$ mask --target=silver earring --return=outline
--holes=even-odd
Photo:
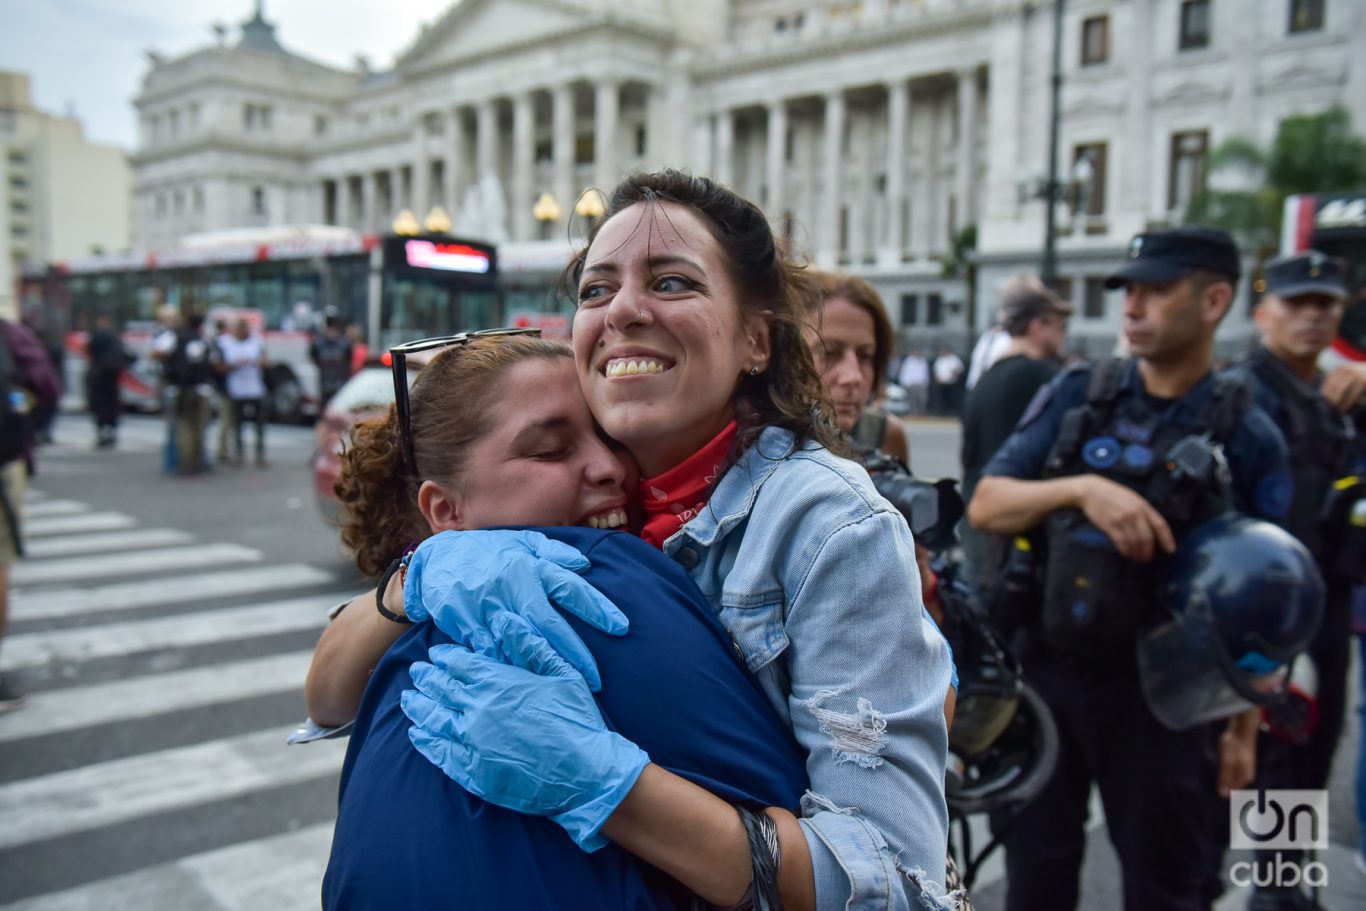
[[[752,365],[749,372],[751,376],[756,376],[760,373],[759,366],[756,364]]]

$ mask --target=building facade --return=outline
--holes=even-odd
[[[26,263],[36,264],[128,249],[131,242],[131,202],[132,172],[123,150],[85,142],[78,120],[37,111],[30,102],[29,79],[24,74],[0,72],[0,318],[16,317],[16,284]]]
[[[583,233],[582,195],[587,187],[609,188],[630,170],[669,165],[709,174],[760,203],[789,244],[819,265],[844,268],[872,280],[908,337],[961,346],[992,318],[994,288],[1014,270],[1038,267],[1046,209],[1037,190],[1048,170],[1053,6],[1022,0],[463,0],[419,34],[390,71],[327,68],[285,51],[258,5],[237,43],[208,47],[174,60],[155,59],[137,102],[141,128],[135,206],[140,247],[167,247],[188,233],[244,226],[319,223],[384,231],[401,211],[450,213],[457,231],[501,244],[505,269],[534,285]],[[1366,4],[1344,0],[1069,0],[1063,20],[1059,166],[1069,192],[1059,218],[1059,273],[1078,310],[1073,333],[1083,351],[1108,348],[1119,329],[1119,301],[1099,281],[1122,257],[1133,232],[1180,221],[1185,204],[1204,181],[1209,151],[1234,134],[1267,143],[1284,117],[1343,104],[1366,126]],[[975,281],[952,269],[975,234]],[[1247,333],[1242,307],[1225,327],[1231,337]]]

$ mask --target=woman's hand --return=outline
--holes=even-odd
[[[520,656],[523,662],[537,666],[541,674],[505,664],[458,646],[436,646],[429,651],[430,663],[415,662],[410,672],[418,691],[405,690],[400,704],[413,724],[408,736],[421,754],[473,795],[517,812],[552,817],[584,849],[593,852],[607,843],[599,830],[634,786],[650,758],[633,743],[607,729],[583,678],[567,663],[535,642],[529,643],[536,653]]]
[[[506,629],[515,628],[525,637],[536,640],[568,662],[597,691],[602,684],[592,655],[552,604],[570,612],[596,628],[612,635],[625,634],[629,624],[624,614],[577,574],[589,568],[589,562],[577,549],[533,531],[494,530],[446,531],[428,538],[417,549],[408,568],[404,591],[407,616],[417,623],[430,617],[443,632],[478,654],[504,661],[517,661],[514,652],[503,645]],[[511,617],[524,622],[510,626]]]

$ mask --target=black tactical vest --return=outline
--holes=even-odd
[[[1281,429],[1288,443],[1290,468],[1294,483],[1294,494],[1284,526],[1308,548],[1322,565],[1325,558],[1324,513],[1335,482],[1348,474],[1355,431],[1348,419],[1331,406],[1317,390],[1292,373],[1286,365],[1264,348],[1257,348],[1247,359],[1248,367],[1258,381],[1264,383],[1281,401],[1281,413],[1272,417],[1285,419]]]
[[[1129,488],[1151,503],[1168,523],[1178,541],[1190,529],[1232,507],[1227,466],[1222,453],[1252,399],[1246,377],[1217,375],[1209,398],[1192,423],[1174,426],[1141,395],[1120,395],[1128,361],[1109,358],[1093,366],[1085,403],[1064,413],[1058,436],[1045,462],[1044,479],[1093,473]],[[1051,514],[1044,524],[1047,554],[1042,630],[1045,640],[1061,649],[1130,649],[1154,607],[1154,566],[1121,558],[1105,534],[1089,522],[1079,509],[1064,509]]]

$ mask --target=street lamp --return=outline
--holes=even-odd
[[[606,209],[603,194],[597,188],[589,187],[582,193],[575,205],[575,213],[591,222],[601,218]]]
[[[412,212],[407,209],[403,209],[392,222],[391,229],[394,234],[404,236],[414,236],[419,234],[421,228]]]
[[[532,210],[534,216],[541,225],[541,239],[548,239],[551,224],[561,219],[562,213],[560,205],[551,193],[544,192],[537,199]]]
[[[449,233],[452,227],[451,219],[444,208],[438,205],[433,207],[426,216],[423,223],[424,228],[428,233],[437,234]]]

